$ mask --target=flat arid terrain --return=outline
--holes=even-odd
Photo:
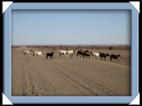
[[[110,61],[108,56],[107,60],[94,57],[88,57],[83,58],[78,56],[78,58],[75,53],[72,58],[69,56],[63,56],[59,57],[59,54],[57,49],[51,49],[44,47],[40,48],[36,48],[32,47],[33,48],[23,47],[12,47],[12,95],[15,96],[130,96],[131,94],[131,63],[130,65],[131,58],[130,49],[113,49],[111,50],[103,48],[98,50],[99,49],[92,49],[90,50],[98,51],[111,54],[120,54],[121,57],[116,61]],[[32,55],[32,52],[36,50],[44,50],[43,55],[44,56],[36,56]],[[54,51],[53,59],[46,59],[46,53],[53,51]],[[23,50],[29,50],[32,49],[31,53],[25,55]]]

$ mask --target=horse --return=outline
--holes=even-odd
[[[67,50],[67,54],[70,55],[71,59],[73,56],[74,50]]]
[[[24,54],[26,55],[30,53],[30,51],[28,50],[24,50]]]
[[[93,57],[94,56],[98,58],[100,57],[100,52],[96,52],[92,51],[91,53]]]
[[[88,52],[84,52],[83,54],[83,58],[86,57],[91,57],[91,54]]]
[[[59,50],[59,55],[61,58],[61,55],[66,55],[67,57],[67,50]]]
[[[120,55],[111,54],[110,57],[110,61],[114,60],[118,61],[118,57],[119,59]]]
[[[50,52],[46,53],[46,58],[47,60],[49,56],[51,60],[52,59],[53,59],[54,52],[52,52],[48,53]]]
[[[80,56],[84,57],[84,52],[80,50],[78,51],[77,52],[77,57],[79,56],[82,57]]]
[[[36,51],[34,52],[34,56],[42,56],[43,54],[43,50],[41,51]]]
[[[72,58],[73,56],[74,50],[59,50],[59,55],[61,58],[61,55],[67,55],[65,56],[70,55]]]
[[[100,53],[100,58],[103,59],[104,57],[105,61],[108,55],[109,57],[109,54],[107,53]]]
[[[82,55],[83,59],[85,57],[90,57],[92,55],[88,53],[90,53],[89,50],[82,51],[80,50],[78,51],[77,52],[77,57],[80,56],[81,57]]]

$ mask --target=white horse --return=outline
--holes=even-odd
[[[98,58],[100,57],[100,52],[96,52],[92,51],[92,55]]]
[[[74,50],[67,50],[67,54],[73,54],[74,52]]]
[[[72,58],[74,51],[74,50],[59,50],[59,56],[63,55],[67,55],[65,56],[70,55]]]
[[[64,55],[68,56],[67,55],[67,50],[59,50],[59,56]]]
[[[26,55],[30,53],[30,51],[28,50],[24,50],[24,54]]]
[[[67,50],[59,50],[59,53],[63,54],[67,54]]]
[[[34,52],[34,56],[41,56],[41,58],[43,54],[43,50],[41,51],[36,51]]]
[[[67,54],[71,56],[69,57],[73,57],[74,50],[67,50]]]

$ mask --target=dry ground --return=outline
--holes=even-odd
[[[12,48],[12,95],[17,96],[40,96],[38,95],[45,96],[94,96],[98,95],[103,96],[119,96],[117,95],[126,96],[131,95],[131,81],[130,76],[131,78],[130,57],[130,51],[126,50],[110,50],[112,51],[104,50],[100,50],[102,51],[112,53],[121,54],[123,58],[119,58],[121,59],[117,62],[114,62],[106,61],[94,58],[85,58],[85,59],[77,57],[69,58],[71,57],[63,57],[59,58],[58,54],[56,53],[53,59],[53,60],[48,59],[50,60],[45,59],[45,57],[39,58],[41,57],[27,56],[23,55],[23,48]]]

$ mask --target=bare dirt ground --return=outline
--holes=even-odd
[[[52,58],[54,59],[49,60],[45,59],[45,53],[43,57],[36,57],[31,55],[29,56],[23,54],[24,48],[12,48],[12,95],[17,96],[119,96],[119,95],[123,96],[127,96],[131,95],[131,78],[130,57],[130,51],[128,50],[100,50],[102,51],[112,53],[121,54],[124,58],[120,58],[118,62],[110,62],[108,59],[107,61],[94,58],[82,58],[76,57],[74,56],[73,58],[67,57],[62,57],[60,58],[56,52],[56,55]]]

